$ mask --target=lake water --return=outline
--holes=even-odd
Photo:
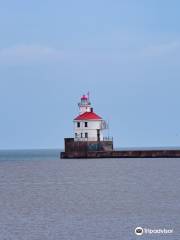
[[[30,151],[0,151],[0,240],[110,240],[154,239],[163,239],[180,240],[180,159],[81,159],[65,160],[59,159],[59,150],[40,150]],[[156,234],[145,234],[142,236],[136,236],[133,231],[138,225],[143,228],[156,229],[174,229],[173,233],[168,235]]]

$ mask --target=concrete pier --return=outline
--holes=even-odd
[[[159,149],[161,150],[131,150],[113,151],[115,150],[109,151],[83,151],[65,152],[61,152],[61,156],[59,156],[63,159],[84,158],[180,158],[180,150],[165,150]]]

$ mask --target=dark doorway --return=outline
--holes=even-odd
[[[99,143],[100,139],[100,129],[97,129],[97,140]]]

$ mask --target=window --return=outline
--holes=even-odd
[[[78,134],[76,132],[75,134],[75,138],[77,138]]]
[[[88,138],[88,133],[85,133],[85,138]]]
[[[81,138],[83,138],[83,133],[81,133]]]
[[[80,125],[80,122],[77,122],[77,126],[79,129]]]
[[[88,122],[85,122],[85,127],[88,127]]]

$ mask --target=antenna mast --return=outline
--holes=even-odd
[[[89,90],[87,94],[88,98],[88,103],[90,103],[90,95]]]

